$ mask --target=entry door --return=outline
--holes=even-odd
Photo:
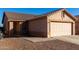
[[[20,33],[20,22],[14,22],[14,33],[15,35],[19,35]]]
[[[57,36],[70,35],[72,34],[72,30],[71,32],[72,28],[72,23],[61,23],[57,22],[59,23],[55,22],[51,22],[50,27],[51,33],[51,37],[56,36]]]
[[[28,21],[24,22],[23,22],[21,26],[21,34],[23,35],[27,35],[29,31],[28,28],[29,24],[28,26]]]

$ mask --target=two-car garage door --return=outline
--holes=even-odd
[[[65,23],[55,22],[51,22],[50,25],[50,29],[51,33],[50,31],[51,37],[56,36],[57,36],[70,35],[72,34],[72,23]]]

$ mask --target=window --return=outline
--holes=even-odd
[[[64,12],[62,12],[61,15],[62,18],[66,17],[65,16]]]

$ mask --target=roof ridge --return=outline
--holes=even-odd
[[[47,15],[51,13],[57,12],[61,10],[65,10],[65,8],[59,8],[59,9],[52,11],[49,12],[42,15]]]
[[[13,14],[24,15],[28,15],[39,16],[34,14],[25,13],[13,12],[4,12],[5,14],[8,13]]]
[[[49,12],[44,14],[38,15],[26,13],[22,13],[14,12],[3,12],[6,13],[16,14],[25,15],[30,15],[37,16],[48,15],[48,14],[56,12],[56,11],[65,10],[65,8],[59,8],[59,9],[52,11]]]
[[[67,11],[65,8],[62,8],[51,12],[49,12],[45,14],[41,15],[38,17],[37,18],[49,15],[49,14],[58,12],[59,11],[64,11],[75,20],[77,19],[77,18],[73,16],[73,15],[68,12]]]

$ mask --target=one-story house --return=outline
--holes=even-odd
[[[6,12],[4,13],[3,22],[4,27],[6,35],[11,36],[18,36],[22,34],[22,35],[26,34],[26,35],[30,34],[28,35],[32,36],[47,37],[61,36],[70,35],[75,35],[75,22],[76,18],[69,13],[64,9],[60,9],[52,12],[46,13],[48,14],[38,15],[40,16],[36,15],[22,14],[16,13],[12,13]]]

